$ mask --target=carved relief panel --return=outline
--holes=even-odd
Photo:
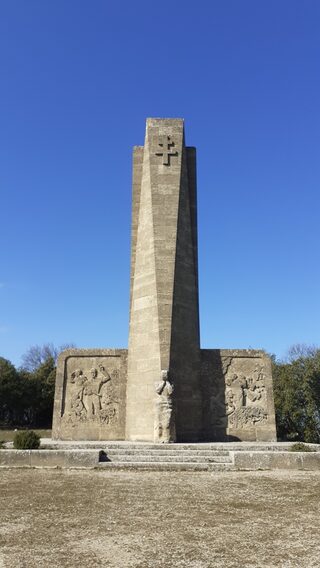
[[[233,436],[237,439],[276,439],[274,408],[270,359],[262,352],[251,350],[202,350],[202,377],[204,421],[204,436],[208,439],[214,438],[221,439]],[[264,432],[263,436],[257,435],[258,430]]]
[[[123,350],[70,350],[58,361],[56,396],[53,429],[53,435],[62,439],[121,439],[124,434],[125,409],[126,369],[127,352]]]
[[[65,391],[65,399],[63,417],[70,422],[77,421],[85,422],[89,420],[100,423],[111,424],[117,422],[119,418],[120,386],[119,382],[120,362],[119,357],[110,357],[104,358],[94,359],[90,358],[71,358],[67,361],[65,378],[66,382]]]
[[[228,427],[237,428],[243,428],[250,427],[258,423],[263,424],[267,422],[268,414],[264,366],[259,359],[243,358],[233,358],[227,368],[225,374],[225,399],[227,422]]]

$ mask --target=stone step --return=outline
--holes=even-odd
[[[150,450],[144,448],[140,449],[135,449],[109,448],[109,447],[104,450],[109,456],[118,455],[153,455],[170,456],[174,455],[177,456],[181,455],[188,456],[201,456],[205,457],[222,456],[229,456],[230,452],[226,450],[189,450],[179,449],[169,451],[165,448],[150,449]]]
[[[234,468],[233,464],[229,463],[213,463],[179,462],[160,462],[156,463],[152,462],[133,462],[121,462],[101,462],[94,468],[101,470],[129,470],[152,471],[232,471]]]
[[[125,442],[123,443],[105,442],[101,442],[99,447],[105,447],[111,450],[114,449],[146,451],[150,451],[154,450],[159,451],[167,451],[171,452],[178,451],[188,451],[192,452],[199,451],[225,451],[229,452],[231,448],[225,447],[216,447],[215,445],[209,444],[192,443],[188,444],[175,443],[169,444],[138,443]]]
[[[232,459],[228,456],[214,456],[210,457],[206,456],[186,456],[182,454],[169,456],[167,455],[163,456],[159,455],[138,454],[134,455],[120,454],[122,455],[116,454],[111,456],[108,452],[107,456],[111,462],[128,463],[138,462],[159,463],[200,463],[232,463]]]
[[[274,444],[238,442],[239,443],[189,443],[158,444],[148,443],[122,442],[117,443],[113,442],[94,442],[94,448],[114,450],[115,449],[124,450],[153,451],[151,450],[172,452],[179,451],[201,452],[205,451],[216,452],[245,451],[288,451],[293,443],[280,443]],[[77,442],[73,442],[73,444],[77,444]],[[79,445],[80,449],[83,446]]]
[[[116,449],[123,450],[136,450],[140,451],[145,450],[150,451],[154,450],[159,451],[188,451],[192,452],[203,451],[228,452],[233,448],[225,446],[223,447],[219,447],[215,444],[207,443],[195,443],[185,444],[181,443],[163,444],[146,443],[124,442],[119,442],[97,441],[92,442],[78,441],[57,441],[43,440],[41,446],[45,448],[60,449],[107,449],[112,450]]]
[[[123,450],[127,449],[134,450],[160,450],[170,451],[188,450],[193,452],[200,451],[246,451],[288,451],[293,443],[289,442],[215,442],[159,444],[155,444],[151,442],[108,441],[104,440],[88,441],[68,441],[52,440],[44,437],[41,441],[41,447],[45,449],[96,449],[111,450],[116,449]],[[320,450],[319,446],[313,445],[316,450]],[[8,447],[13,446],[9,442]]]

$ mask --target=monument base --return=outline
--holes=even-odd
[[[203,423],[202,434],[198,441],[216,442],[235,441],[276,441],[276,433],[270,358],[263,351],[253,350],[217,350],[201,349],[201,376]],[[103,349],[95,350],[73,349],[62,352],[58,361],[52,438],[58,440],[125,440],[126,392],[127,368],[127,349]],[[195,440],[181,440],[176,441],[190,442]],[[155,441],[144,438],[143,441]]]
[[[5,468],[74,468],[113,470],[165,472],[163,471],[196,471],[209,472],[279,470],[320,470],[320,445],[314,444],[308,444],[308,452],[292,452],[292,442],[254,442],[179,444],[165,444],[101,441],[92,442],[88,441],[56,441],[49,439],[41,439],[41,450],[12,450],[12,443],[7,443],[6,448],[0,451],[0,469]]]

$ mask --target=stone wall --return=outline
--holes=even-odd
[[[127,364],[127,350],[115,349],[82,350],[74,349],[65,351],[60,356],[58,362],[55,395],[53,427],[52,437],[56,439],[73,440],[123,440],[125,436],[125,411]]]
[[[203,405],[203,441],[276,441],[276,434],[270,358],[262,351],[252,350],[231,350],[201,349],[201,381]],[[127,351],[118,349],[82,350],[73,349],[63,352],[58,361],[52,438],[64,440],[125,440]]]
[[[201,349],[201,372],[202,380],[204,439],[210,441],[242,440],[247,441],[276,441],[276,432],[271,369],[271,360],[263,351],[253,350],[217,350]]]

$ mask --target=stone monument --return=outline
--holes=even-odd
[[[144,146],[133,147],[133,176],[129,346],[125,349],[82,350],[75,349],[62,352],[58,361],[53,424],[53,438],[71,440],[121,440],[167,442],[185,441],[276,440],[275,420],[270,359],[263,351],[200,349],[197,244],[196,155],[195,147],[185,147],[183,119],[148,119]]]

